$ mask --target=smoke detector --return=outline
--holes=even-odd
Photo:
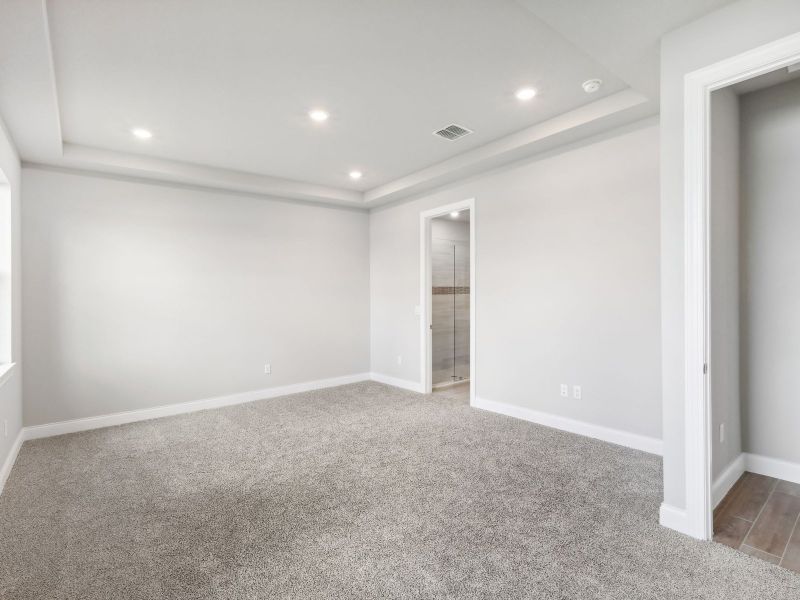
[[[597,92],[601,88],[602,84],[602,80],[598,79],[591,79],[586,81],[581,85],[586,93],[591,94]]]
[[[473,131],[471,130],[456,124],[451,124],[451,125],[436,131],[432,134],[452,141],[473,133]]]

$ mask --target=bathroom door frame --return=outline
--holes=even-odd
[[[711,118],[710,95],[714,91],[800,62],[800,34],[793,34],[687,74],[684,83],[684,298],[684,360],[685,474],[686,506],[683,512],[662,504],[660,523],[702,540],[710,540],[713,535],[713,516],[711,484],[711,390],[709,384],[710,373],[715,367],[709,360],[710,325],[709,282],[710,263],[709,248],[710,215],[709,210],[710,186],[710,122]]]
[[[432,391],[432,309],[431,220],[448,214],[454,211],[470,210],[469,242],[470,272],[470,405],[475,406],[477,383],[476,350],[476,225],[475,198],[470,198],[465,200],[422,211],[420,217],[420,348],[422,383],[421,384],[422,392],[429,395]]]

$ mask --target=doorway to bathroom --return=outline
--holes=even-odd
[[[425,379],[424,391],[463,400],[472,403],[475,391],[474,275],[475,271],[474,256],[474,201],[469,200],[421,213],[422,263],[421,267],[423,364]]]

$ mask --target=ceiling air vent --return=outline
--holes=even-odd
[[[452,124],[444,128],[434,132],[434,135],[441,137],[448,140],[455,140],[470,134],[474,132],[473,131],[461,126],[454,124]]]

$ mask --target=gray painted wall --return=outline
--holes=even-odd
[[[793,34],[800,30],[800,3],[795,0],[741,0],[674,31],[663,38],[661,48],[661,278],[663,417],[664,454],[664,502],[678,508],[685,507],[684,325],[684,229],[683,193],[684,187],[683,118],[684,78],[687,73],[785,36]]]
[[[145,183],[27,168],[23,170],[25,193],[23,223],[25,402],[25,424],[32,425],[150,407],[369,371],[369,280],[368,215],[362,212]],[[272,375],[264,375],[264,363],[271,362]]]
[[[744,425],[744,448],[747,452],[800,463],[800,392],[797,385],[800,364],[800,211],[800,79],[742,96],[741,100],[742,132],[742,203],[743,207],[742,236],[742,410]]]
[[[711,94],[711,115],[710,246],[710,370],[709,374],[712,404],[712,479],[717,478],[731,462],[741,454],[739,339],[740,322],[739,299],[739,184],[740,174],[739,147],[739,99],[732,89],[725,88]],[[720,424],[725,424],[725,440],[720,440]]]
[[[0,121],[0,167],[10,185],[10,224],[11,240],[7,239],[4,231],[0,233],[0,239],[6,246],[6,253],[10,247],[11,259],[11,320],[10,324],[11,348],[11,360],[17,363],[14,371],[0,388],[0,465],[4,464],[14,443],[22,428],[22,336],[21,299],[21,242],[20,219],[21,178],[19,157],[2,121]],[[2,335],[9,336],[8,323],[3,326]],[[4,435],[4,421],[8,426],[8,433]],[[5,355],[2,360],[9,359]]]
[[[372,371],[415,382],[421,381],[419,323],[413,309],[419,304],[419,215],[422,210],[475,197],[476,257],[477,395],[482,398],[521,406],[657,438],[661,437],[661,408],[659,362],[659,316],[658,127],[650,120],[634,128],[464,182],[407,203],[377,209],[371,213],[371,257]],[[563,399],[559,394],[560,383],[583,385],[583,400]]]

